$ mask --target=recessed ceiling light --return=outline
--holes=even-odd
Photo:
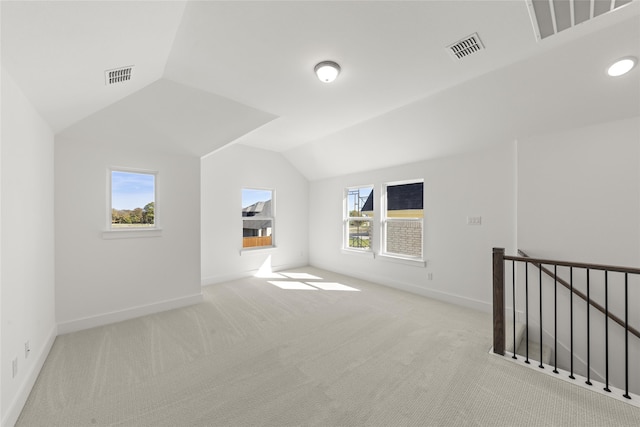
[[[627,73],[634,68],[637,62],[637,58],[629,56],[630,57],[625,57],[618,60],[607,69],[607,74],[610,76],[615,77],[623,75]]]
[[[340,72],[341,68],[336,62],[330,61],[322,61],[315,66],[314,70],[317,76],[322,82],[329,83],[334,81],[337,77]]]

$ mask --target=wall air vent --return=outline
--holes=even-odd
[[[484,47],[477,33],[471,35],[447,47],[447,49],[452,57],[455,59],[460,60],[472,54],[484,49]]]
[[[128,66],[126,67],[122,67],[115,69],[105,71],[105,82],[106,86],[125,82],[130,80],[131,78],[134,66]]]
[[[632,0],[531,0],[527,0],[527,4],[536,37],[538,41],[562,31],[580,24],[621,7],[632,2]]]

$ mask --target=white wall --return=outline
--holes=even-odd
[[[202,283],[206,285],[253,274],[270,258],[273,270],[307,265],[308,260],[308,191],[309,183],[281,154],[241,145],[233,145],[202,159]],[[267,188],[275,190],[275,249],[241,251],[242,241],[241,188]]]
[[[52,132],[10,76],[2,69],[2,96],[1,137],[2,145],[1,168],[1,266],[1,330],[2,342],[0,358],[1,405],[2,425],[11,425],[15,422],[56,336],[54,282],[54,184],[54,138]],[[18,374],[12,379],[12,361],[15,357],[18,361]],[[31,352],[25,357],[25,341],[30,343]]]
[[[640,263],[640,117],[612,122],[524,139],[518,142],[518,246],[531,256],[581,262],[637,267]],[[586,310],[584,301],[574,298],[574,351],[578,358],[575,362],[582,375],[587,375],[583,366],[586,361]],[[604,374],[604,339],[603,316],[592,309],[591,361],[596,377]],[[624,319],[623,277],[612,274],[609,279],[609,302],[611,311]],[[629,322],[636,328],[640,327],[640,313],[637,302],[640,298],[640,280],[632,277],[629,289],[630,305]],[[546,294],[544,319],[549,319],[543,326],[549,338],[553,337],[552,281],[547,280],[543,290]],[[558,354],[560,366],[568,370],[570,337],[568,328],[560,328],[558,332],[560,343]],[[624,385],[622,378],[624,362],[623,353],[618,350],[610,353],[610,373],[619,387]],[[604,305],[603,272],[592,271],[591,276],[591,298]],[[559,295],[559,323],[569,324],[568,292],[560,290]],[[622,328],[610,322],[611,345],[623,345]],[[635,393],[640,392],[640,367],[632,363],[630,367],[633,379],[632,386]],[[586,292],[586,273],[577,270],[574,274],[574,286]],[[630,336],[632,361],[640,357],[640,340]],[[530,275],[534,287],[532,305],[538,311],[536,290],[538,281],[537,270],[533,268]],[[560,268],[559,274],[568,280],[568,272]],[[535,313],[531,320],[537,324],[539,315]]]
[[[402,166],[311,182],[310,190],[310,261],[312,265],[482,310],[489,311],[491,306],[491,259],[492,247],[503,247],[513,251],[515,239],[515,153],[513,144],[504,144],[478,153],[419,162]],[[387,182],[423,178],[424,182],[425,245],[424,256],[427,261],[427,268],[396,263],[378,257],[374,258],[342,253],[341,249],[342,241],[343,192],[346,187],[374,184],[378,202],[382,183]],[[467,225],[467,216],[482,216],[482,226]],[[379,248],[380,227],[376,227],[374,247]],[[374,224],[379,225],[379,213]],[[432,280],[428,280],[428,273],[432,273]]]
[[[200,158],[191,155],[159,149],[167,146],[164,136],[151,132],[138,121],[125,122],[115,109],[107,109],[86,119],[57,135],[55,143],[56,283],[56,307],[60,333],[81,329],[193,303],[201,300],[200,273]],[[115,239],[103,239],[103,232],[106,228],[108,204],[108,168],[115,166],[157,171],[157,212],[162,230],[161,237]]]
[[[558,258],[569,258],[576,261],[606,263],[621,265],[638,265],[640,261],[640,139],[640,117],[529,138],[518,142],[518,238],[521,249]]]
[[[640,118],[629,119],[532,137],[485,151],[315,181],[310,184],[310,264],[424,295],[488,311],[491,306],[491,247],[505,247],[507,254],[515,255],[518,248],[527,251],[532,256],[572,261],[631,266],[640,265]],[[374,184],[378,200],[382,182],[421,178],[425,180],[425,250],[426,268],[394,263],[383,259],[349,254],[341,252],[343,191],[346,187]],[[574,298],[574,367],[577,374],[586,375],[586,311],[584,302]],[[592,378],[602,380],[604,376],[604,317],[591,309],[591,352]],[[547,345],[553,341],[553,282],[544,278],[544,340]],[[538,270],[530,266],[530,305],[531,339],[538,342]],[[620,292],[624,278],[610,276],[609,308],[620,317],[624,317],[624,307]],[[629,324],[640,329],[640,314],[634,301],[640,300],[640,278],[631,278]],[[610,380],[618,387],[623,386],[623,351],[610,352]],[[558,367],[569,369],[569,328],[559,327]],[[591,297],[604,305],[603,273],[591,272]],[[568,295],[559,291],[559,322],[569,323]],[[610,346],[623,345],[622,329],[610,322]],[[631,363],[631,391],[640,393],[640,367]],[[640,340],[630,337],[630,360],[640,358]],[[465,225],[466,216],[482,216],[481,227]],[[575,287],[585,292],[584,273],[575,272]],[[516,293],[518,311],[524,312],[524,293],[521,288]],[[506,302],[510,308],[512,293],[507,279]],[[378,210],[375,220],[375,239],[380,236]],[[521,268],[517,275],[522,286],[523,272]],[[567,280],[568,273],[559,271]]]

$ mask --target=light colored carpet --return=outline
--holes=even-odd
[[[198,305],[58,337],[18,422],[18,426],[466,426],[640,426],[639,409],[511,363],[488,353],[491,342],[491,315],[454,306],[317,269],[307,268],[294,271],[309,273],[324,280],[248,278],[204,288],[205,302]],[[315,290],[285,290],[271,284],[267,280],[316,283]],[[327,281],[349,286],[360,291],[321,290]]]

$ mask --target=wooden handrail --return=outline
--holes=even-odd
[[[504,272],[504,256],[505,252],[504,248],[493,248],[493,352],[500,355],[504,355],[505,349],[505,335],[506,331],[505,312]]]
[[[583,263],[536,258],[530,257],[520,250],[517,251],[525,256],[522,257],[505,255],[503,259],[507,260],[524,261],[532,263],[545,264],[581,268],[596,270],[604,270],[616,272],[635,274],[640,274],[640,268],[635,268],[618,266],[614,266],[598,264]]]
[[[532,258],[522,250],[517,251],[523,257],[504,256],[505,260],[525,261],[530,263],[540,269],[549,277],[554,278],[554,273],[541,264],[545,264],[565,266],[581,268],[585,268],[636,274],[640,274],[640,269],[615,266],[608,266],[596,264],[572,263],[574,262],[555,261],[536,258]],[[574,288],[562,278],[557,277],[557,282],[578,296],[586,302],[588,297],[580,291]],[[605,315],[607,315],[607,310],[601,305],[593,300],[589,299],[589,304]],[[608,317],[625,329],[625,322],[609,311]],[[628,331],[640,339],[640,331],[632,327],[627,325]]]

